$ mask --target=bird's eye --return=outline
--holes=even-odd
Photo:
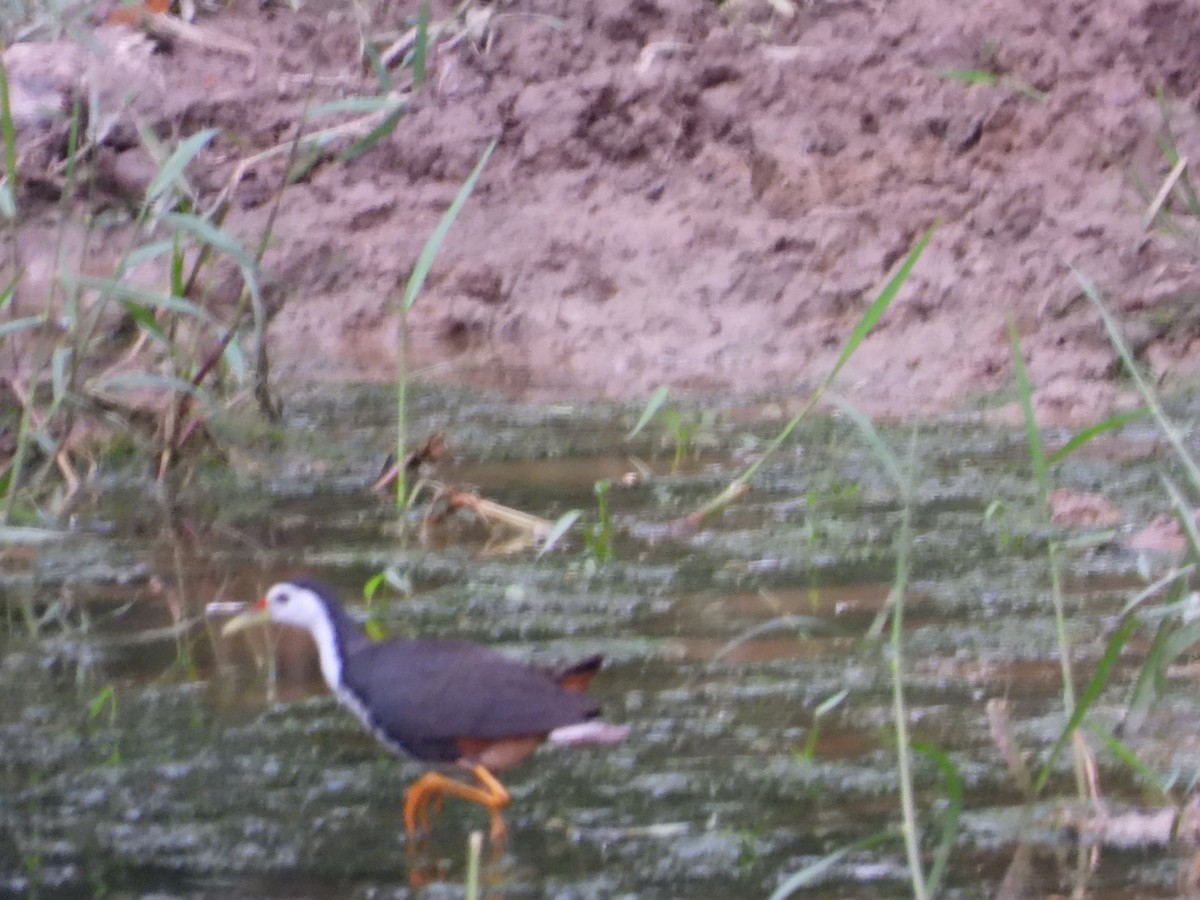
[[[275,600],[277,604],[283,605],[288,603],[291,598],[289,594],[285,592],[276,595]]]

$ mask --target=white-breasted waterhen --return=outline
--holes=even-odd
[[[493,840],[501,839],[507,831],[500,811],[510,803],[510,794],[493,774],[520,763],[545,741],[555,744],[612,744],[626,738],[629,729],[600,720],[598,703],[585,692],[603,659],[597,655],[555,672],[516,661],[483,646],[460,640],[411,639],[371,640],[328,588],[312,580],[300,579],[274,584],[251,611],[236,617],[224,627],[227,634],[267,620],[308,630],[317,646],[322,674],[331,691],[389,748],[429,763],[453,766],[473,774],[478,787],[430,770],[409,787],[405,805],[405,821],[410,838],[428,830],[430,805],[439,806],[446,793],[478,803],[488,809]]]

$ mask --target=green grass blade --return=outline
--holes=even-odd
[[[768,900],[785,900],[799,890],[817,885],[844,859],[851,854],[870,849],[897,840],[898,836],[892,832],[881,832],[834,851],[791,875],[771,893]]]
[[[900,484],[903,504],[900,528],[896,538],[896,569],[886,606],[892,609],[891,633],[889,638],[894,727],[897,747],[897,771],[903,820],[903,835],[913,893],[916,900],[926,900],[930,895],[921,860],[919,828],[916,815],[911,756],[912,750],[908,730],[908,715],[904,694],[903,622],[907,591],[911,570],[913,486],[916,475],[916,460],[917,432],[914,426],[910,443],[905,477]]]
[[[1165,621],[1160,623],[1150,646],[1146,652],[1133,687],[1128,705],[1122,721],[1123,732],[1127,735],[1136,734],[1140,729],[1150,709],[1160,694],[1165,684],[1166,672],[1170,661],[1166,655],[1167,645],[1173,631],[1173,624]]]
[[[45,416],[46,419],[51,419],[65,396],[68,384],[68,375],[67,366],[72,353],[68,347],[57,347],[54,352],[51,360],[52,380],[52,400],[50,409]]]
[[[191,396],[208,408],[213,406],[208,397],[207,393],[187,380],[173,376],[140,372],[126,372],[98,378],[88,386],[95,391],[106,390],[119,392],[144,390],[163,391]]]
[[[909,253],[900,267],[868,308],[851,334],[833,368],[825,380],[826,387],[832,382],[838,373],[884,314],[906,281],[939,226],[939,221],[929,227]]]
[[[58,531],[45,528],[25,526],[6,526],[0,526],[0,546],[37,546],[69,539],[73,534],[69,531]]]
[[[185,292],[184,267],[184,241],[177,236],[174,241],[169,266],[169,282],[171,294],[175,296],[183,296]]]
[[[354,114],[366,114],[383,111],[394,111],[398,105],[401,109],[406,108],[403,101],[399,101],[393,96],[385,95],[381,96],[351,97],[322,104],[313,108],[309,114],[310,118],[316,118],[333,115]]]
[[[232,235],[208,221],[195,215],[186,213],[168,213],[163,220],[170,225],[189,234],[201,243],[206,244],[230,257],[244,272],[254,272],[257,267],[253,257]]]
[[[238,384],[245,384],[249,376],[249,366],[238,340],[229,340],[222,352],[222,357],[231,375]]]
[[[1084,723],[1085,730],[1103,743],[1108,751],[1129,768],[1139,779],[1145,787],[1155,792],[1164,802],[1173,804],[1174,800],[1164,786],[1162,777],[1139,757],[1135,751],[1114,735],[1098,728],[1089,723]]]
[[[1200,560],[1200,535],[1197,530],[1196,520],[1192,512],[1192,505],[1184,497],[1181,491],[1169,477],[1164,474],[1160,474],[1160,478],[1171,499],[1174,511],[1189,551],[1189,557],[1193,560]]]
[[[1166,670],[1184,653],[1191,649],[1200,639],[1200,621],[1193,621],[1170,631],[1168,636],[1163,646],[1164,680],[1166,676]]]
[[[1059,755],[1107,684],[1108,678],[1126,642],[1139,626],[1137,618],[1126,619],[1109,640],[1104,653],[1092,677],[1082,692],[1065,726],[1052,747],[1047,759],[1039,773],[1034,786],[1035,793],[1040,793],[1050,776],[1053,766]]]
[[[1071,265],[1071,270],[1084,292],[1098,310],[1112,343],[1143,400],[1163,433],[1171,443],[1188,474],[1194,490],[1200,491],[1200,467],[1190,453],[1178,428],[1167,417],[1158,401],[1156,393],[1142,373],[1128,344],[1125,340],[1116,321],[1112,316],[1094,284],[1079,270]]]
[[[413,80],[413,86],[415,90],[420,90],[426,79],[426,67],[429,37],[430,7],[429,0],[422,0],[419,10],[412,60]]]
[[[492,141],[486,148],[473,170],[460,188],[455,198],[428,239],[406,284],[402,302],[404,311],[409,311],[421,290],[442,243],[473,190],[489,158],[496,146],[496,141]]]
[[[669,397],[669,388],[665,385],[659,387],[652,393],[645,406],[638,421],[626,436],[626,440],[632,439],[646,427]]]
[[[407,105],[400,105],[389,114],[370,132],[358,140],[338,156],[338,160],[343,163],[349,162],[366,153],[382,140],[391,134],[400,120],[407,113]]]
[[[32,316],[13,320],[0,325],[0,340],[10,335],[41,326],[44,322],[43,317],[39,316]]]
[[[785,442],[799,424],[817,404],[840,370],[883,315],[911,272],[939,225],[936,221],[923,235],[908,255],[896,274],[891,278],[862,316],[846,343],[836,363],[820,385],[812,392],[800,410],[765,447],[761,454],[740,473],[716,496],[703,504],[684,519],[697,524],[723,509],[742,495],[758,470]]]
[[[928,893],[931,897],[937,895],[948,865],[950,856],[956,842],[959,822],[964,805],[964,784],[959,770],[947,753],[932,744],[913,741],[912,748],[934,763],[941,774],[945,785],[947,804],[942,814],[942,829],[927,880]]]
[[[550,551],[579,519],[582,513],[580,509],[574,509],[565,513],[557,519],[547,535],[544,542],[537,552],[535,558],[540,558]]]
[[[1174,569],[1153,582],[1129,600],[1121,610],[1119,616],[1123,618],[1156,593],[1174,582],[1178,585],[1186,585],[1186,581],[1196,569],[1196,563],[1191,563],[1178,569]]]
[[[10,219],[15,218],[18,177],[16,141],[16,134],[11,107],[10,88],[7,69],[0,54],[0,140],[3,146],[3,154],[5,169],[5,182],[3,186],[7,195],[4,213]],[[4,50],[4,41],[0,40],[0,51]]]
[[[131,304],[148,309],[156,309],[192,317],[219,329],[221,324],[208,311],[186,299],[181,297],[160,295],[127,282],[84,276],[71,281],[78,287],[95,290],[112,296],[126,305]]]
[[[1048,468],[1044,444],[1040,430],[1037,425],[1033,404],[1033,391],[1028,375],[1019,336],[1014,319],[1010,315],[1008,325],[1011,355],[1021,408],[1025,424],[1028,450],[1033,470],[1039,489],[1039,497],[1044,507],[1048,505],[1049,495]]]
[[[970,85],[986,84],[992,85],[999,81],[999,77],[996,73],[982,69],[943,68],[936,71],[937,75],[945,79],[957,81]]]
[[[842,703],[848,697],[850,692],[849,688],[844,688],[827,698],[815,707],[813,711],[813,715],[814,719],[819,719],[826,715]]]
[[[810,761],[814,758],[816,749],[820,738],[821,724],[822,719],[839,705],[848,697],[850,692],[848,688],[842,690],[827,698],[813,709],[812,722],[804,748],[800,751],[793,751],[793,755],[802,760]]]
[[[172,251],[176,241],[169,239],[148,244],[132,251],[122,259],[118,268],[118,278],[137,266]]]
[[[717,662],[740,647],[767,634],[779,631],[791,631],[800,635],[812,633],[828,633],[835,630],[828,621],[820,617],[797,614],[784,614],[776,617],[745,630],[727,642],[713,656],[709,662]]]
[[[0,313],[8,308],[12,301],[15,295],[15,290],[21,276],[21,272],[17,271],[2,290],[0,290]]]
[[[178,182],[187,166],[198,154],[220,131],[215,128],[208,128],[193,134],[180,145],[161,166],[146,188],[145,204],[149,206]]]
[[[393,90],[394,86],[390,71],[382,59],[378,50],[372,43],[368,42],[365,46],[364,52],[367,57],[378,85],[380,94],[385,95],[390,94]]]
[[[472,831],[468,839],[468,857],[464,891],[464,900],[478,900],[480,892],[480,880],[483,833],[478,831]]]
[[[894,486],[901,491],[905,490],[907,480],[895,455],[883,440],[871,421],[859,410],[845,398],[830,394],[827,399],[845,413],[855,425],[874,454],[886,471]]]
[[[1051,465],[1060,461],[1095,438],[1107,432],[1117,430],[1132,422],[1139,420],[1150,414],[1150,409],[1144,406],[1135,410],[1108,418],[1077,433],[1065,444],[1047,457],[1047,463]]]
[[[1010,313],[1008,326],[1014,374],[1026,429],[1028,452],[1038,488],[1039,501],[1049,525],[1053,518],[1050,503],[1049,475],[1044,442],[1036,420],[1033,403],[1033,391],[1014,319]],[[1076,721],[1083,713],[1077,700],[1073,673],[1072,652],[1067,627],[1061,568],[1058,558],[1059,545],[1052,539],[1045,548],[1051,581],[1051,597],[1062,682],[1063,702],[1070,721]],[[1087,758],[1086,748],[1076,743],[1074,765],[1077,792],[1081,801],[1088,797]],[[1065,734],[1074,734],[1075,727],[1071,725]],[[1035,795],[1042,786],[1039,782],[1034,789]],[[1042,774],[1047,777],[1049,769],[1047,765]],[[1062,746],[1056,745],[1055,754]]]

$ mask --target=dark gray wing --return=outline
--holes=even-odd
[[[459,738],[495,738],[546,733],[556,728],[585,721],[599,713],[597,703],[585,694],[563,691],[552,675],[481,646],[461,641],[395,640],[366,646],[353,656],[352,673],[343,672],[344,685],[355,693],[372,713],[373,725],[419,758],[451,760],[458,757],[454,742]]]

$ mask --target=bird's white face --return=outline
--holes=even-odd
[[[311,633],[315,633],[322,626],[328,624],[328,613],[320,597],[310,589],[298,586],[289,582],[281,582],[272,586],[258,603],[258,609],[267,611],[272,622],[306,629]]]
[[[224,627],[223,634],[229,635],[254,625],[260,625],[269,621],[307,630],[317,645],[322,672],[328,685],[335,691],[340,690],[342,661],[336,645],[335,625],[327,604],[317,592],[307,587],[290,582],[281,582],[272,586],[252,609],[233,618]]]

